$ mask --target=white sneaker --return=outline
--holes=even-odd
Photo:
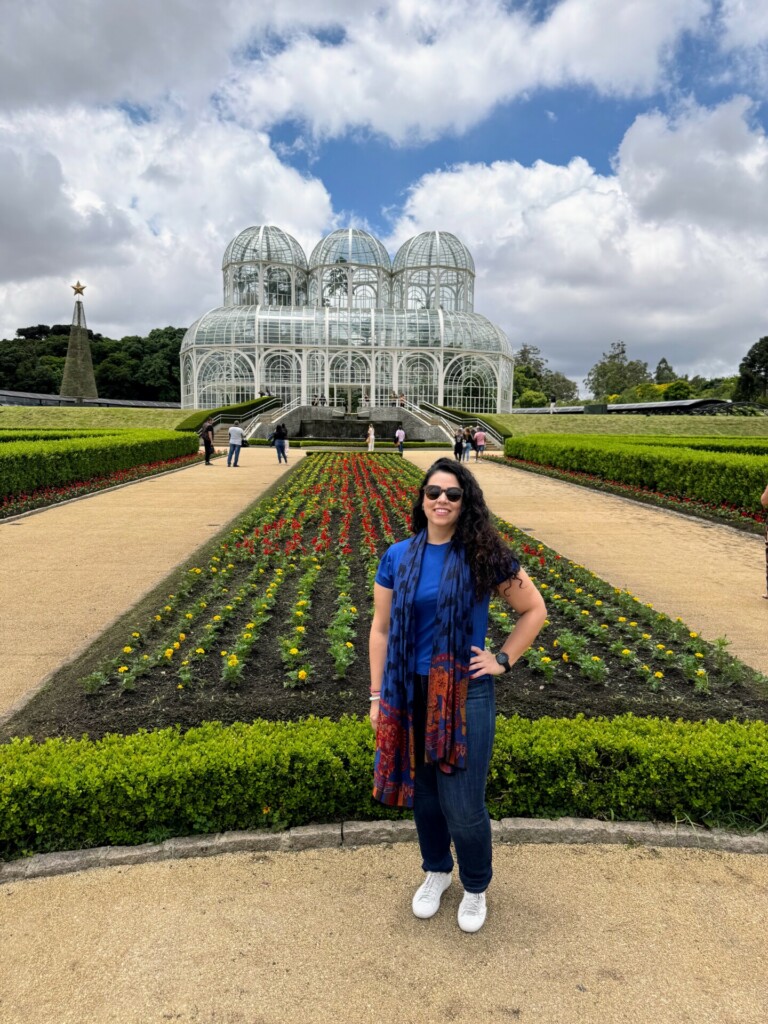
[[[412,908],[415,916],[421,919],[431,918],[439,908],[443,892],[450,886],[452,879],[452,873],[434,872],[428,872],[424,883],[417,889],[412,901]]]
[[[485,922],[487,912],[486,897],[485,893],[470,893],[465,891],[458,913],[458,923],[461,930],[471,933],[479,931]]]

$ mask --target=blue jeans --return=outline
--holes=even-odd
[[[236,467],[238,466],[239,455],[241,446],[238,444],[234,444],[230,443],[228,451],[227,462],[228,467],[232,464]]]
[[[466,704],[468,752],[466,769],[447,774],[424,762],[424,744],[426,693],[426,676],[415,676],[414,726],[416,733],[416,767],[414,801],[414,814],[424,871],[451,872],[454,864],[450,846],[453,840],[459,867],[459,877],[466,891],[478,893],[486,890],[492,878],[492,843],[490,818],[485,802],[485,789],[495,735],[495,685],[492,677],[470,682]]]
[[[287,464],[287,457],[285,447],[285,439],[275,439],[275,446],[277,453],[278,459],[278,463],[284,460]]]

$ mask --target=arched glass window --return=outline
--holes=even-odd
[[[460,356],[452,362],[446,370],[444,381],[444,404],[449,407],[462,409],[471,413],[496,412],[498,386],[495,372],[488,362],[475,356]]]
[[[285,306],[292,305],[292,285],[290,273],[285,268],[269,267],[266,274],[264,304],[268,306]]]
[[[266,355],[264,359],[262,374],[262,387],[269,390],[273,396],[278,397],[283,403],[287,404],[300,397],[301,369],[298,357],[292,353],[280,352],[273,352]]]
[[[349,284],[347,267],[338,265],[324,271],[322,289],[323,305],[333,307],[347,307]]]
[[[438,370],[435,360],[426,355],[407,355],[401,365],[399,377],[400,391],[404,393],[409,401],[416,403],[424,401],[436,404],[438,397]]]
[[[260,303],[261,299],[259,285],[259,268],[254,265],[244,265],[237,268],[235,272],[234,299],[234,305],[256,305]]]
[[[250,360],[244,355],[233,350],[211,353],[201,364],[198,371],[198,408],[213,408],[252,400],[256,396],[254,367]]]
[[[374,404],[381,406],[390,404],[393,388],[393,360],[391,354],[377,353],[375,359],[375,378],[376,382],[375,393],[373,397]]]

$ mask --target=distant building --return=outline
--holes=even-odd
[[[308,405],[322,396],[331,405],[351,409],[360,404],[387,405],[403,393],[409,402],[426,401],[476,412],[506,412],[512,408],[513,352],[504,332],[474,310],[475,263],[468,249],[450,232],[422,232],[402,245],[392,262],[382,243],[368,232],[353,228],[337,230],[318,243],[308,261],[298,241],[276,226],[262,226],[245,229],[230,242],[223,257],[224,305],[205,313],[187,331],[180,348],[182,407],[208,408],[250,400],[261,392]]]

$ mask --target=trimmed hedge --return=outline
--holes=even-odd
[[[768,479],[768,455],[743,454],[738,451],[707,451],[690,444],[651,443],[638,439],[628,440],[611,436],[559,435],[506,438],[504,449],[505,455],[524,459],[545,466],[591,473],[608,481],[649,488],[669,495],[748,508],[754,506]]]
[[[197,435],[169,430],[123,430],[113,432],[103,432],[84,437],[70,437],[60,440],[18,441],[0,444],[0,497],[27,493],[47,487],[57,487],[72,482],[96,478],[144,464],[161,461],[198,452],[199,442]]]
[[[18,739],[0,748],[0,857],[103,845],[136,844],[176,836],[260,827],[283,828],[314,822],[399,816],[371,800],[373,736],[367,721],[346,717],[338,722],[313,718],[293,723],[259,721],[226,727],[213,722],[183,734],[175,729],[107,737],[100,741],[50,739],[41,744]],[[492,816],[587,817],[633,820],[689,820],[710,825],[739,822],[760,825],[768,818],[768,726],[764,723],[675,722],[627,715],[613,719],[499,719],[488,785],[488,801]]]
[[[175,430],[184,432],[191,431],[198,431],[205,421],[210,417],[222,414],[241,415],[254,410],[264,403],[273,401],[273,397],[265,396],[264,398],[260,398],[241,403],[211,409],[199,410],[193,413],[176,425]]]

